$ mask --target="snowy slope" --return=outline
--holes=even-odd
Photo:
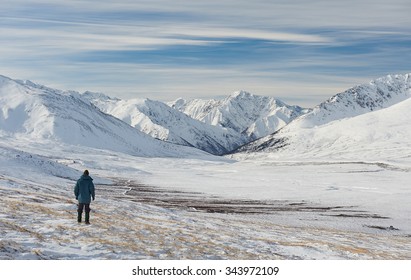
[[[143,156],[183,156],[191,154],[202,154],[199,151],[165,143],[148,136],[140,132],[118,119],[102,112],[77,92],[65,92],[37,85],[29,81],[16,81],[0,75],[0,134],[17,137],[28,137],[37,141],[48,140],[74,145],[79,145],[88,147],[118,151]]]
[[[0,149],[0,260],[9,259],[184,259],[378,259],[411,259],[411,246],[409,241],[411,230],[409,171],[400,171],[376,165],[356,163],[340,164],[268,163],[264,161],[243,162],[166,158],[141,158],[120,153],[82,148],[72,150],[58,145],[52,152],[35,148],[24,153],[12,148]],[[94,177],[109,178],[111,182],[96,183],[96,200],[92,202],[91,225],[77,224],[76,202],[73,192],[75,180],[86,166]],[[4,138],[0,138],[0,146],[5,144]],[[81,163],[78,158],[90,159]],[[53,154],[59,157],[57,162]]]
[[[89,100],[103,111],[120,119],[141,131],[155,138],[177,144],[195,147],[213,154],[221,155],[228,152],[238,147],[246,142],[246,138],[232,129],[209,125],[191,118],[185,114],[172,108],[161,102],[148,99],[135,99],[127,100],[113,99],[103,95],[86,92],[83,96]]]
[[[391,106],[408,98],[411,96],[411,74],[403,75],[390,75],[376,79],[367,84],[360,85],[347,90],[332,97],[314,108],[312,112],[304,116],[299,121],[304,123],[305,126],[312,126],[321,125],[332,121],[356,116]]]
[[[222,100],[197,100],[186,101],[183,99],[179,99],[170,104],[170,106],[196,119],[209,124],[230,128],[238,132],[245,134],[251,140],[265,136],[274,132],[287,124],[296,117],[308,112],[308,110],[297,106],[290,106],[279,100],[269,97],[258,96],[244,91],[239,91]]]
[[[0,142],[0,173],[4,176],[12,176],[21,178],[28,177],[28,172],[32,176],[36,177],[45,176],[53,176],[63,178],[77,179],[78,175],[78,171],[43,156],[25,152],[14,148],[2,146]]]
[[[331,157],[349,157],[356,158],[361,157],[381,159],[409,156],[408,152],[410,147],[409,140],[411,136],[410,116],[411,102],[411,79],[409,74],[403,75],[389,76],[372,81],[368,84],[355,87],[337,95],[322,103],[311,112],[297,119],[276,133],[239,148],[239,152],[277,152],[272,157],[302,157],[306,158]]]
[[[392,161],[411,160],[411,125],[409,121],[411,118],[411,98],[390,107],[378,111],[372,112],[355,117],[343,119],[312,128],[301,128],[297,131],[281,131],[278,135],[285,138],[286,144],[274,157],[316,159],[321,158],[353,160]],[[276,149],[268,147],[262,151],[272,152]]]

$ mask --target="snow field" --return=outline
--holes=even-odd
[[[390,170],[374,164],[355,163],[269,162],[235,162],[231,160],[143,158],[94,150],[89,152],[84,148],[65,146],[51,162],[55,162],[61,169],[59,176],[54,175],[46,168],[38,168],[36,163],[30,161],[20,166],[21,170],[15,178],[12,172],[6,173],[5,163],[0,178],[1,234],[0,259],[409,259],[410,253],[409,202],[409,191],[405,184],[409,177],[408,171]],[[218,198],[228,202],[232,200],[281,201],[287,204],[303,203],[311,207],[328,207],[341,206],[345,209],[280,211],[264,214],[210,213],[206,211],[180,207],[161,207],[150,201],[145,203],[136,202],[136,198],[142,198],[145,193],[130,193],[132,185],[143,183],[174,194],[167,199],[182,199],[194,192],[204,200]],[[76,223],[76,207],[73,193],[76,171],[79,175],[87,167],[97,182],[96,201],[92,202],[91,226]],[[3,160],[23,149],[34,158],[41,157],[29,151],[32,147],[26,145],[3,155]],[[41,149],[33,143],[35,151],[48,158],[58,150]],[[361,214],[357,217],[343,217],[338,215],[349,214],[351,210],[358,211],[350,214]],[[244,209],[250,206],[245,204],[236,206]],[[387,230],[391,225],[400,230]]]

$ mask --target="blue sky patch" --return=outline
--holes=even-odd
[[[236,90],[246,90],[255,94],[276,96],[295,101],[301,100],[305,106],[312,106],[348,87],[388,74],[411,72],[409,64],[411,57],[411,23],[407,1],[393,0],[388,3],[379,0],[345,1],[343,5],[338,1],[310,1],[309,8],[306,1],[299,0],[291,2],[249,1],[214,1],[200,2],[183,0],[177,3],[168,0],[148,1],[88,1],[16,0],[3,4],[0,14],[0,52],[2,59],[0,74],[20,79],[27,79],[64,89],[99,91],[125,98],[148,97],[152,99],[167,100],[182,96],[186,98],[225,96]]]

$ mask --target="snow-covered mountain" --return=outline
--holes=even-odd
[[[390,157],[389,151],[406,151],[411,135],[410,118],[411,104],[409,99],[411,95],[411,74],[404,75],[391,75],[374,80],[367,84],[357,86],[336,95],[314,108],[313,111],[296,119],[280,130],[275,133],[246,145],[236,151],[240,153],[264,152],[269,153],[276,152],[276,154],[287,157],[294,156],[315,158],[320,155],[339,155],[343,157],[346,154],[362,154],[368,151],[372,153],[386,152],[386,156]]]
[[[122,100],[108,97],[102,94],[87,92],[83,95],[101,110],[122,120],[141,131],[156,138],[173,143],[195,147],[213,154],[225,154],[257,138],[262,137],[274,132],[288,123],[293,119],[309,111],[297,106],[290,106],[280,101],[270,97],[256,96],[241,90],[222,100],[195,100],[187,101],[180,99],[167,105],[161,102],[148,99],[140,99]]]
[[[351,131],[364,131],[373,135],[378,134],[375,129],[387,132],[386,138],[400,140],[389,135],[402,135],[392,127],[381,126],[382,122],[376,111],[390,109],[395,105],[405,102],[411,95],[411,74],[386,76],[337,94],[311,110],[285,104],[275,98],[256,96],[243,91],[234,94],[222,100],[198,100],[186,101],[180,98],[169,106],[161,102],[145,99],[122,100],[99,94],[87,92],[83,94],[71,91],[62,91],[35,84],[29,81],[20,81],[0,76],[0,132],[1,136],[24,137],[45,141],[57,141],[69,144],[124,152],[132,155],[185,157],[186,155],[203,154],[193,147],[215,154],[224,154],[242,145],[236,152],[242,153],[287,151],[287,157],[291,154],[312,154],[311,151],[344,150],[341,146],[335,147],[336,143],[341,143],[341,139],[355,139],[359,138]],[[376,123],[365,118],[363,126],[353,120],[363,115],[380,120]],[[355,129],[350,130],[346,123],[355,122]],[[402,123],[395,124],[393,119],[391,126],[404,128]],[[376,145],[373,137],[369,136],[370,142]],[[250,144],[245,144],[255,138],[260,138]],[[407,112],[400,113],[405,116]]]
[[[27,81],[18,81],[0,75],[0,135],[11,137],[27,137],[35,141],[55,141],[68,144],[117,151],[142,156],[166,156],[183,157],[187,155],[202,154],[199,150],[167,143],[153,138],[139,131],[122,121],[101,111],[77,92],[56,90]]]
[[[141,131],[155,138],[165,141],[182,145],[195,147],[213,154],[220,155],[233,150],[246,142],[247,138],[241,134],[229,128],[225,128],[204,123],[194,119],[181,112],[176,110],[161,102],[148,99],[140,99],[122,100],[113,98],[100,94],[87,92],[82,95],[89,100],[101,110],[120,119]]]
[[[297,117],[308,112],[308,109],[304,109],[298,106],[290,106],[279,100],[271,97],[258,96],[244,91],[239,91],[222,100],[204,100],[198,99],[187,101],[183,99],[179,99],[169,104],[173,108],[185,113],[193,118],[212,125],[230,128],[247,136],[249,141],[265,136],[274,132],[284,126]]]
[[[367,84],[356,86],[334,96],[314,108],[312,112],[306,115],[299,121],[308,126],[317,125],[321,125],[336,120],[353,117],[373,111],[389,107],[410,97],[411,81],[410,73],[403,75],[390,75],[376,79]]]
[[[148,99],[138,99],[124,100],[109,97],[103,94],[87,92],[83,94],[72,91],[61,91],[27,81],[19,81],[1,77],[1,97],[2,113],[0,117],[1,131],[45,139],[56,139],[70,144],[117,150],[145,155],[157,155],[158,148],[145,148],[152,140],[130,129],[130,125],[137,130],[160,140],[180,145],[197,148],[213,154],[220,155],[230,152],[254,139],[268,134],[287,124],[292,119],[307,111],[297,106],[289,106],[278,100],[268,97],[255,96],[246,92],[238,92],[221,101],[208,100],[184,102],[178,101],[171,107],[161,102]],[[166,150],[174,150],[169,146]]]

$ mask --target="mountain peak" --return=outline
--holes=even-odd
[[[102,93],[93,92],[89,91],[84,91],[86,92],[82,93],[82,96],[89,100],[96,99],[109,101],[110,100],[115,100],[117,101],[121,99],[110,97]]]
[[[411,83],[411,73],[408,73],[404,74],[391,74],[386,76],[380,77],[371,81],[370,80],[370,84],[374,84],[383,83],[389,84],[401,82],[410,85]]]
[[[242,90],[238,91],[237,91],[231,94],[228,98],[230,99],[247,98],[253,97],[254,95],[246,91]]]

